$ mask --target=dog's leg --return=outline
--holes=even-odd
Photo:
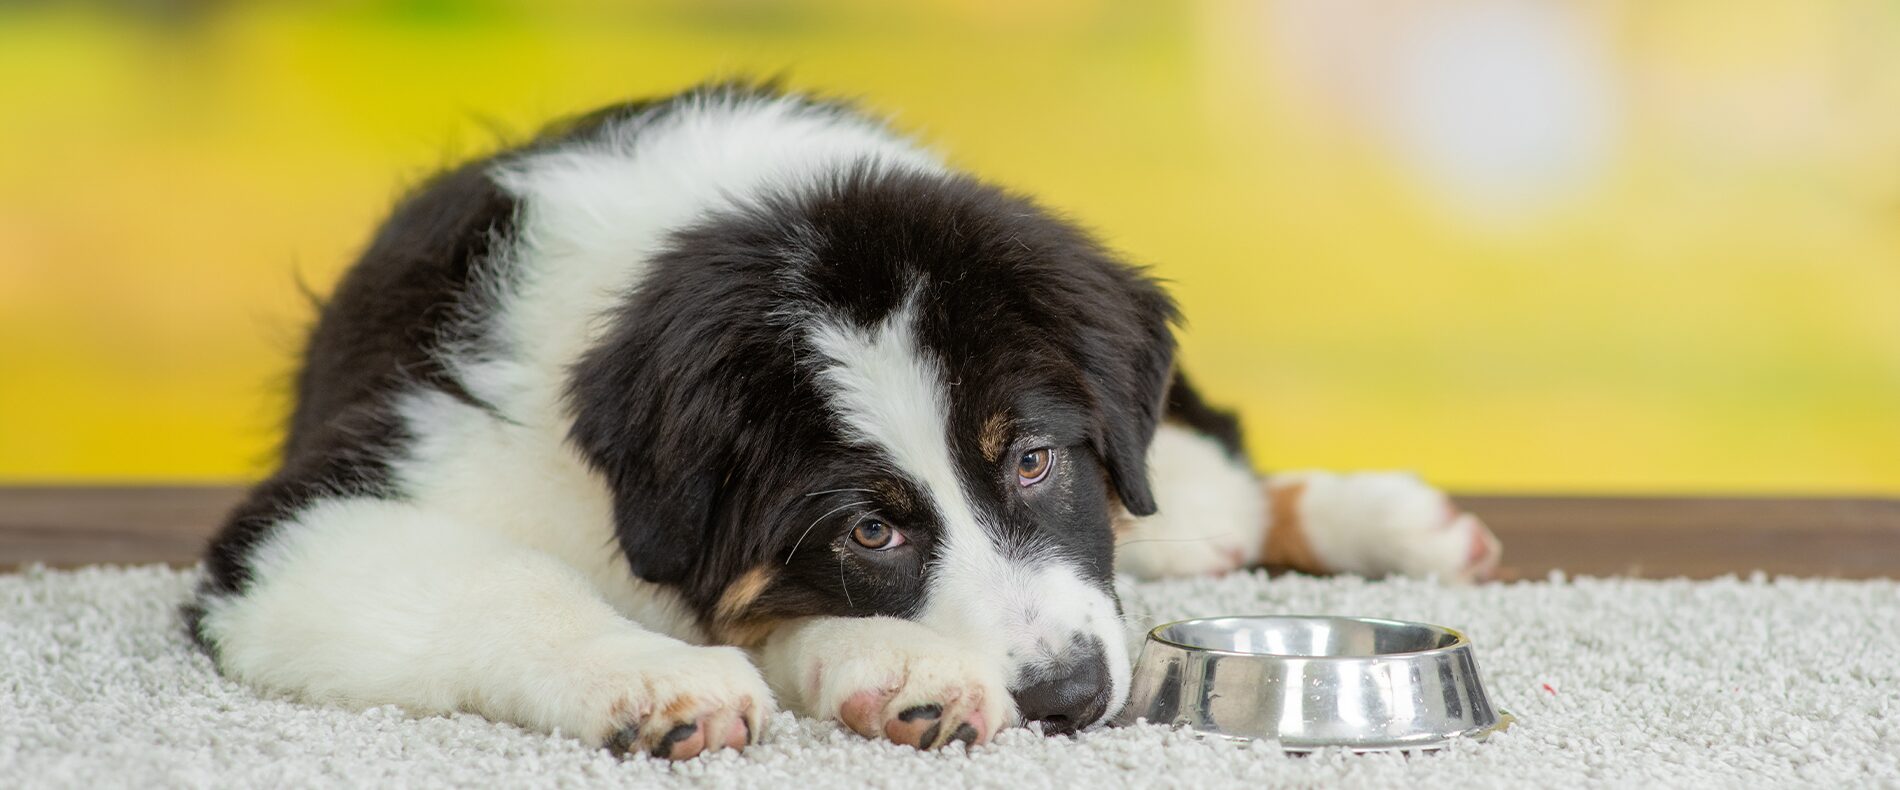
[[[1223,573],[1248,566],[1275,565],[1310,573],[1406,574],[1462,582],[1487,579],[1496,571],[1503,547],[1489,528],[1473,515],[1459,511],[1443,493],[1405,472],[1336,473],[1319,471],[1279,473],[1263,480],[1246,471],[1220,465],[1217,455],[1164,426],[1151,461],[1159,510],[1153,517],[1118,519],[1118,569],[1144,579]]]
[[[1400,574],[1437,577],[1446,581],[1469,582],[1492,578],[1502,557],[1502,544],[1480,519],[1458,509],[1444,493],[1406,472],[1370,472],[1342,473],[1308,471],[1277,473],[1265,482],[1271,512],[1263,562],[1315,573]]]
[[[1456,509],[1443,493],[1405,472],[1334,473],[1313,471],[1257,476],[1240,445],[1239,425],[1231,415],[1206,405],[1183,377],[1177,377],[1169,396],[1167,418],[1152,443],[1148,463],[1158,510],[1153,516],[1135,518],[1123,513],[1117,518],[1117,569],[1145,579],[1223,573],[1248,566],[1279,565],[1310,573],[1335,573],[1431,575],[1450,581],[1477,581],[1493,575],[1503,552],[1500,542],[1479,519]]]
[[[228,676],[308,700],[356,707],[395,705],[423,715],[463,710],[542,731],[556,731],[624,753],[635,751],[679,759],[722,747],[743,747],[758,731],[773,702],[761,676],[738,648],[696,646],[645,630],[612,610],[577,571],[543,553],[520,547],[406,503],[360,498],[320,500],[279,524],[249,554],[247,583],[235,594],[206,593],[197,629]]]
[[[986,654],[962,646],[913,621],[887,617],[848,618],[824,617],[794,621],[781,626],[760,646],[760,662],[772,687],[787,706],[814,718],[838,721],[862,735],[928,749],[959,741],[972,745],[986,742],[998,729],[1015,723],[1015,707],[997,662]]]

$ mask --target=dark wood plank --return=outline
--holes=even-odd
[[[244,492],[240,486],[81,487],[50,486],[46,487],[0,487],[0,570],[34,562],[61,567],[101,563],[126,564],[166,563],[185,564],[193,563],[224,516]]]
[[[1540,578],[1557,568],[1574,575],[1706,578],[1761,570],[1773,574],[1859,578],[1900,576],[1900,500],[1867,498],[1727,498],[1458,496],[1460,502],[1491,524],[1505,544],[1505,570],[1519,578]]]
[[[1698,578],[1760,570],[1775,574],[1860,578],[1900,576],[1900,500],[1868,498],[1754,498],[1556,497],[1466,495],[1457,499],[1492,525],[1506,545],[1505,568],[1516,578],[1540,578],[1557,568],[1574,575],[1688,576]],[[234,486],[194,487],[0,487],[0,570],[34,562],[63,567],[96,563],[190,563],[243,490]]]

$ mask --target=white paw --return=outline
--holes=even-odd
[[[1372,575],[1395,573],[1416,576],[1434,575],[1451,582],[1472,582],[1492,577],[1502,556],[1502,545],[1485,524],[1472,515],[1458,510],[1445,494],[1407,472],[1373,472],[1346,474],[1310,472],[1274,476],[1273,487],[1302,486],[1296,508],[1303,534],[1316,560],[1331,570]]]
[[[677,760],[724,748],[742,749],[757,739],[764,719],[774,711],[772,694],[756,668],[739,648],[693,646],[643,635],[604,638],[580,655],[576,688],[561,688],[557,678],[549,678],[551,699],[569,697],[578,718],[562,728],[620,755],[643,754]]]
[[[1210,438],[1175,426],[1165,424],[1157,433],[1149,452],[1149,468],[1158,511],[1152,516],[1136,518],[1123,512],[1117,514],[1117,570],[1145,579],[1218,574],[1261,563],[1267,519],[1266,506],[1259,478],[1244,461],[1236,461]]]
[[[785,649],[789,672],[804,713],[817,718],[836,720],[862,735],[928,749],[959,741],[971,746],[987,742],[999,729],[1015,722],[1015,706],[997,662],[985,654],[964,648],[917,623],[893,617],[829,619],[807,625]]]

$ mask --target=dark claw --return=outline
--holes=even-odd
[[[615,732],[607,741],[606,748],[614,755],[623,757],[630,752],[638,739],[639,735],[640,723],[634,723]]]
[[[920,718],[937,719],[942,715],[942,706],[935,704],[929,704],[910,708],[900,712],[898,718],[902,721],[908,723]]]
[[[682,724],[669,731],[665,735],[655,747],[652,752],[654,756],[664,759],[669,758],[674,745],[691,737],[698,731],[698,724]]]
[[[964,723],[955,730],[946,744],[949,742],[962,742],[966,747],[973,746],[977,738],[977,732],[972,725],[968,723]]]
[[[929,749],[934,747],[943,722],[935,722],[921,736],[918,744],[918,748],[923,749]]]

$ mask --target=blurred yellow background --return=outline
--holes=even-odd
[[[981,175],[1041,196],[1170,280],[1189,317],[1184,359],[1209,392],[1243,410],[1257,457],[1269,467],[1412,467],[1455,489],[1501,491],[1900,492],[1900,4],[1889,2],[1605,2],[1309,0],[1210,2],[582,2],[214,3],[150,2],[0,4],[0,481],[192,481],[249,478],[266,470],[307,305],[297,281],[325,292],[399,191],[434,168],[528,134],[545,120],[621,98],[672,91],[709,76],[784,73],[792,85],[859,97]]]

